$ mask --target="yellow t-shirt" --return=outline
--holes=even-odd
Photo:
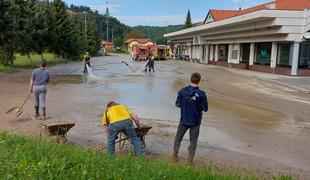
[[[107,112],[107,116],[105,112],[102,119],[102,123],[105,125],[107,125],[107,122],[106,117],[108,117],[109,121],[112,124],[121,121],[126,120],[131,118],[131,114],[132,114],[125,106],[121,105],[114,105],[116,106],[112,106]]]

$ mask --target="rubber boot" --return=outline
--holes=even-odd
[[[172,161],[174,162],[178,162],[178,153],[174,152],[171,158]]]
[[[193,159],[194,157],[190,155],[189,154],[187,161],[186,166],[192,167],[193,165]]]
[[[46,120],[46,108],[42,108],[42,120]]]
[[[39,111],[39,107],[37,106],[35,106],[35,116],[37,119],[40,115]]]

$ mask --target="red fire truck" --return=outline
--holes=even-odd
[[[133,60],[138,60],[142,61],[146,60],[149,55],[153,55],[155,60],[165,60],[167,56],[167,49],[165,45],[159,45],[141,46],[137,45],[132,47],[132,56]]]

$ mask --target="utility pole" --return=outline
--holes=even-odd
[[[167,26],[166,32],[168,35],[169,31],[169,26],[168,21],[165,21]],[[166,38],[167,42],[167,47],[168,45],[168,38]]]
[[[85,18],[84,17],[85,29],[85,41],[87,38],[87,16],[86,18],[87,12],[84,11],[83,13]]]
[[[112,27],[112,43],[114,39],[114,29]]]
[[[108,1],[106,0],[106,22],[107,28],[106,26],[107,29],[106,36],[108,43],[109,41],[109,14]]]

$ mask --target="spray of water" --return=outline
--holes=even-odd
[[[137,70],[133,68],[127,63],[124,61],[121,62],[123,63],[129,68],[131,68],[129,69],[133,72],[128,74],[131,75],[141,75],[143,71],[144,71],[147,64],[148,64],[149,60],[147,61],[146,61],[144,65],[139,69]]]
[[[87,74],[88,72],[87,76],[89,79],[94,80],[105,80],[105,78],[104,77],[100,77],[96,75],[95,74],[88,65],[86,65],[87,69]]]
[[[141,70],[140,68],[138,72],[141,73],[144,71],[146,66],[150,60],[147,60],[145,64],[143,64],[145,65],[141,67]]]

